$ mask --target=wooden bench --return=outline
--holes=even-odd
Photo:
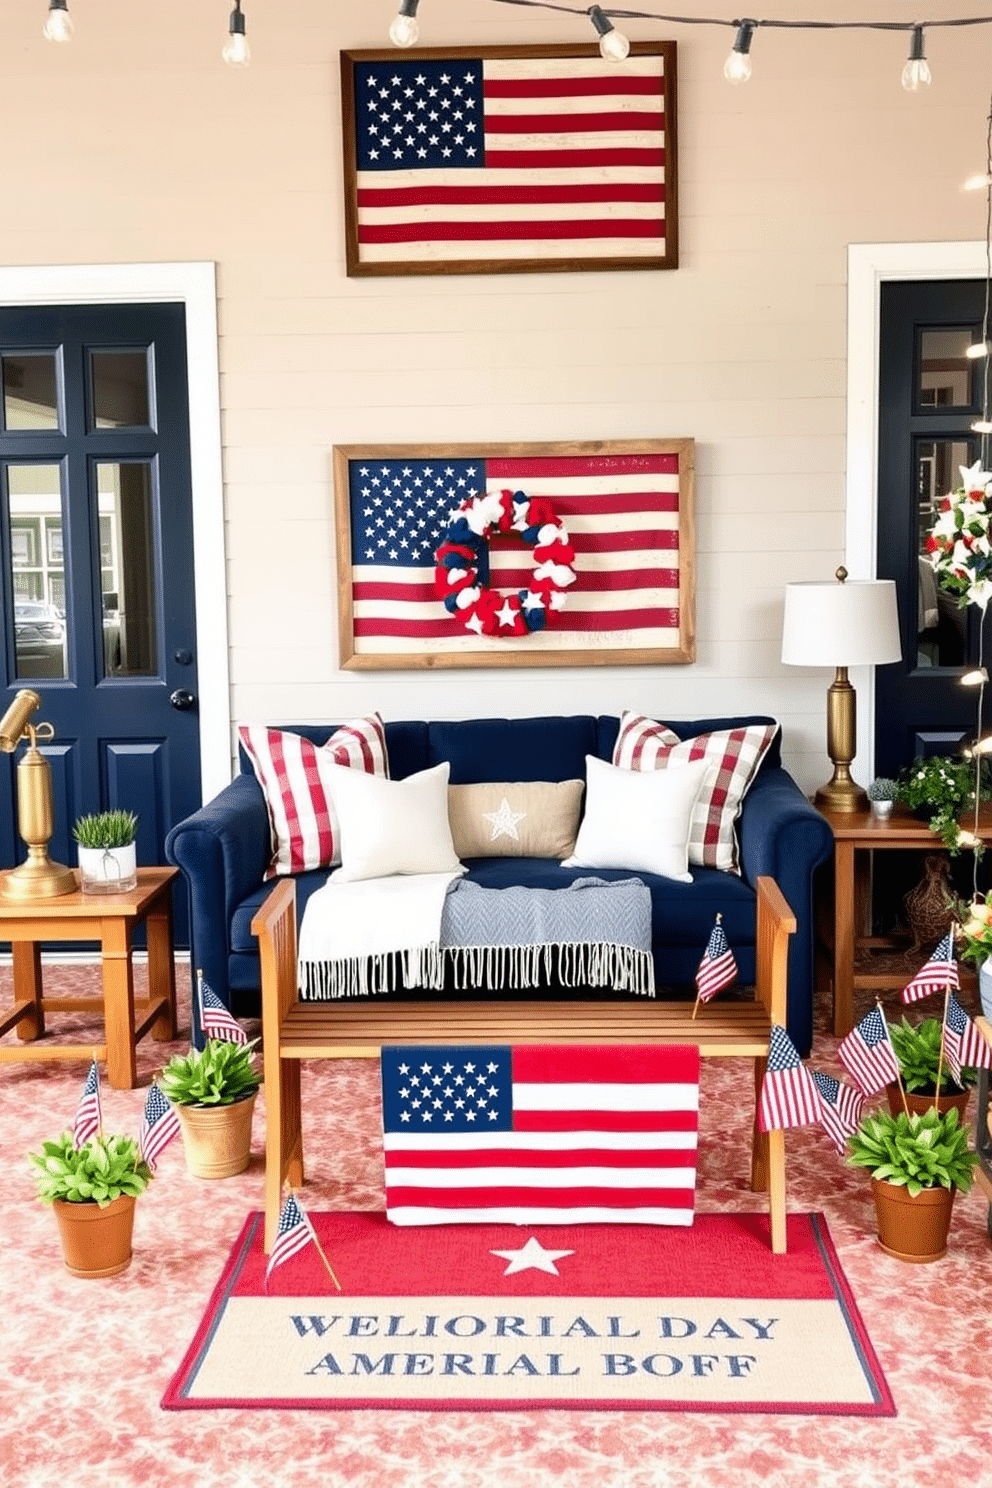
[[[788,938],[796,929],[796,920],[773,878],[758,878],[756,981],[754,1000],[716,999],[700,1007],[693,1019],[693,1003],[640,999],[636,1002],[496,999],[363,1002],[360,1006],[344,1001],[300,1002],[297,992],[297,936],[294,880],[282,879],[254,916],[251,927],[260,944],[264,1075],[267,1122],[265,1196],[265,1251],[270,1252],[275,1236],[285,1183],[299,1188],[304,1180],[300,1064],[304,1059],[378,1058],[383,1044],[492,1043],[697,1044],[703,1056],[753,1059],[755,1106],[766,1067],[772,1025],[785,1026]],[[781,1254],[786,1250],[784,1132],[761,1133],[754,1119],[751,1158],[751,1189],[768,1193],[772,1251]]]

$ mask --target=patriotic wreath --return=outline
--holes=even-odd
[[[567,588],[575,582],[574,553],[565,526],[556,518],[551,502],[543,498],[529,499],[524,492],[505,489],[468,497],[453,514],[451,523],[435,554],[435,590],[451,614],[462,621],[465,629],[477,635],[521,636],[544,629],[552,612],[564,608]],[[533,549],[534,567],[529,587],[505,596],[490,588],[489,540],[493,535],[515,532]]]

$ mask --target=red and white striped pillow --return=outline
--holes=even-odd
[[[689,865],[712,867],[740,875],[735,825],[744,797],[779,729],[779,724],[753,725],[701,734],[683,741],[663,724],[631,712],[623,712],[612,759],[613,765],[632,770],[654,770],[705,758],[711,764],[692,813],[688,849]]]
[[[261,725],[240,725],[238,735],[265,795],[271,825],[273,857],[265,878],[336,865],[341,862],[340,828],[332,805],[328,766],[340,765],[388,778],[388,761],[383,720],[377,713],[365,718],[355,719],[337,729],[323,746],[316,746],[302,735]]]

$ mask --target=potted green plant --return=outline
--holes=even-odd
[[[252,1118],[256,1096],[261,1082],[252,1058],[257,1039],[245,1044],[210,1038],[202,1050],[174,1056],[162,1072],[160,1083],[164,1094],[176,1107],[181,1126],[188,1171],[196,1177],[229,1177],[246,1170],[250,1159]]]
[[[962,844],[959,817],[965,808],[975,801],[975,766],[967,760],[941,756],[917,760],[901,773],[899,781],[899,799],[918,815],[929,821],[930,827],[943,841],[949,852],[956,853]],[[973,845],[970,833],[967,845]]]
[[[906,1100],[905,1106],[898,1084],[894,1082],[887,1087],[889,1107],[894,1116],[908,1107],[910,1112],[921,1113],[935,1105],[940,1112],[955,1108],[963,1122],[971,1088],[976,1084],[977,1072],[966,1068],[961,1069],[962,1085],[952,1078],[945,1062],[941,1060],[942,1020],[934,1017],[926,1017],[914,1025],[904,1015],[899,1023],[890,1025],[890,1035],[899,1065],[902,1084]],[[938,1070],[940,1075],[940,1086],[937,1090]]]
[[[881,818],[890,816],[899,797],[900,788],[897,781],[882,776],[873,780],[867,788],[867,793],[874,815]]]
[[[57,1140],[45,1140],[39,1153],[28,1153],[29,1162],[35,1167],[38,1198],[55,1210],[66,1267],[73,1275],[84,1278],[104,1278],[124,1271],[131,1262],[135,1200],[147,1187],[152,1175],[132,1137],[97,1134],[76,1149],[72,1132],[66,1130]]]
[[[959,925],[959,957],[977,967],[982,1012],[987,1019],[992,1019],[992,905],[985,894],[977,894],[969,904],[959,900],[955,906]]]
[[[941,1114],[932,1107],[922,1114],[892,1113],[883,1109],[863,1117],[848,1141],[848,1163],[869,1170],[878,1224],[878,1240],[884,1250],[894,1257],[916,1263],[935,1261],[945,1255],[955,1193],[970,1190],[978,1157],[968,1146],[968,1134],[955,1109]]]
[[[82,892],[108,894],[126,892],[137,886],[136,839],[138,816],[131,811],[115,809],[81,816],[74,823],[73,835],[77,843]]]

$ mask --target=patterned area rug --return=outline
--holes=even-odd
[[[162,1403],[169,1408],[236,1407],[474,1409],[571,1408],[895,1415],[892,1399],[821,1215],[791,1215],[786,1256],[772,1255],[764,1215],[701,1215],[689,1229],[628,1225],[523,1226],[487,1225],[397,1229],[380,1213],[327,1213],[310,1216],[318,1240],[266,1272],[262,1215],[255,1213],[241,1230],[196,1336]]]

